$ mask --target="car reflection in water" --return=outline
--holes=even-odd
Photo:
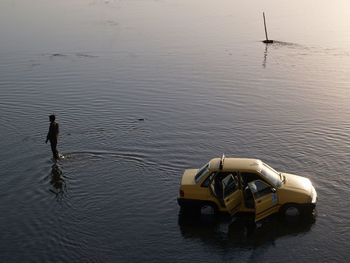
[[[50,192],[54,193],[56,196],[57,200],[61,200],[66,189],[66,184],[63,175],[63,173],[59,166],[56,163],[52,165],[51,174],[50,173],[51,177],[50,184],[52,185],[52,189],[50,189]]]
[[[178,223],[182,234],[184,238],[199,239],[204,242],[219,247],[231,247],[246,248],[250,249],[265,245],[274,245],[274,242],[279,238],[290,235],[306,234],[310,230],[315,222],[315,215],[307,218],[287,218],[282,219],[279,215],[273,215],[260,222],[255,223],[252,217],[247,215],[235,217],[231,217],[227,215],[189,215],[180,212]]]

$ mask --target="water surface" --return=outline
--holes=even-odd
[[[305,2],[275,1],[157,1],[102,1],[98,0],[58,1],[40,0],[23,2],[6,0],[0,2],[0,176],[2,180],[0,188],[0,262],[215,262],[280,262],[282,256],[285,262],[346,262],[349,255],[349,228],[350,214],[347,209],[350,180],[347,174],[349,170],[350,61],[349,4],[345,1],[311,1]],[[184,169],[198,167],[223,153],[229,156],[261,158],[278,170],[304,175],[312,181],[319,195],[316,221],[290,226],[271,218],[253,230],[237,218],[197,219],[181,218],[176,201],[181,175]],[[61,129],[59,149],[67,158],[58,162],[60,176],[56,178],[49,146],[44,143],[51,113],[55,113]],[[267,46],[260,42],[264,37],[261,11],[266,11],[270,39],[277,40],[275,44]]]

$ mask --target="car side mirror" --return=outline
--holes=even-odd
[[[271,190],[272,193],[276,193],[276,189],[272,187]]]

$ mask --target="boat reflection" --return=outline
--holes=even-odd
[[[251,217],[245,216],[233,217],[221,215],[220,216],[206,215],[193,216],[180,213],[178,222],[182,236],[185,238],[198,239],[208,244],[220,247],[224,247],[255,248],[264,245],[273,245],[275,241],[279,238],[290,235],[296,235],[308,233],[315,222],[315,217],[307,218],[295,221],[288,221],[279,217],[278,215],[272,216],[256,224]]]

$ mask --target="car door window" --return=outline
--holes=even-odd
[[[272,189],[270,185],[261,180],[256,180],[248,183],[249,188],[250,188],[255,199],[257,199],[265,195],[272,193]]]
[[[241,176],[241,180],[243,189],[245,189],[247,186],[249,182],[260,179],[260,176],[258,174],[251,172],[242,172],[240,174]]]
[[[232,193],[239,187],[239,183],[237,174],[233,172],[218,172],[220,173],[215,173],[209,176],[210,178],[210,185],[212,190],[216,197],[217,197],[222,200]]]
[[[224,198],[225,198],[235,191],[236,191],[239,185],[238,184],[238,180],[237,176],[232,173],[231,173],[222,179],[223,190],[223,194]]]
[[[215,175],[215,173],[211,173],[204,181],[201,185],[201,187],[208,187],[210,183],[211,181],[212,183],[213,178]]]

